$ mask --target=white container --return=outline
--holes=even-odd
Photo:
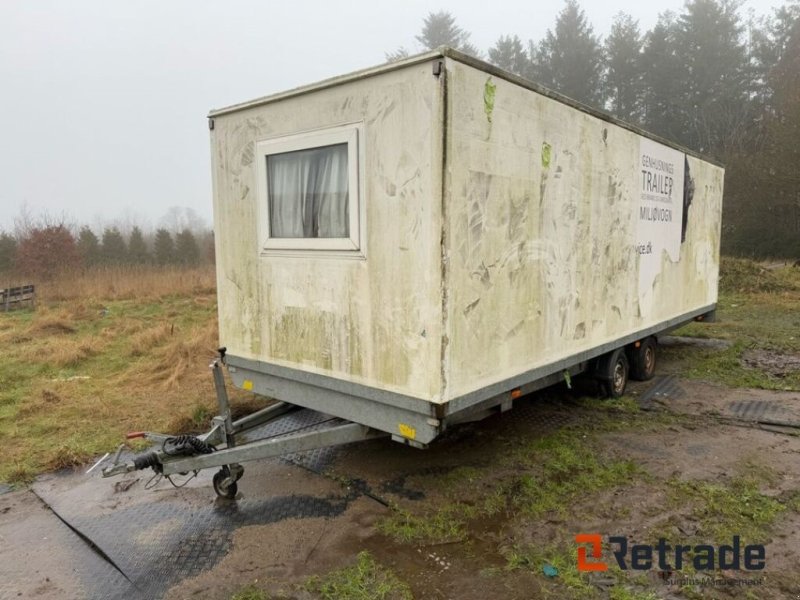
[[[405,439],[427,444],[459,413],[498,403],[516,388],[532,389],[567,369],[582,370],[589,359],[715,310],[724,169],[691,152],[454,50],[444,49],[210,113],[220,333],[234,382],[246,389],[376,427]],[[296,234],[328,237],[286,238]]]

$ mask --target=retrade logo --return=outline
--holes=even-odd
[[[607,545],[614,560],[621,570],[649,570],[655,568],[668,572],[679,571],[689,565],[696,571],[737,570],[758,571],[764,569],[766,564],[766,551],[764,545],[754,544],[741,547],[740,536],[733,536],[732,543],[719,546],[703,545],[668,544],[665,538],[660,538],[655,545],[641,544],[630,544],[625,536],[608,536]],[[577,567],[579,571],[587,572],[608,571],[608,564],[603,560],[603,540],[601,534],[577,534],[574,539],[579,546],[577,550]]]
[[[589,562],[587,559],[587,548],[584,546],[579,546],[577,552],[577,565],[579,571],[589,572],[598,571],[605,571],[609,568],[605,562]],[[600,534],[576,534],[575,541],[579,544],[591,544],[591,557],[594,559],[600,559],[602,555],[602,539]]]

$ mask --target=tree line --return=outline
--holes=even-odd
[[[554,24],[540,40],[523,40],[517,35],[502,35],[484,55],[471,43],[470,36],[449,12],[429,13],[416,40],[424,50],[446,45],[488,60],[497,66],[725,163],[726,179],[723,220],[723,252],[758,257],[800,258],[800,143],[800,8],[800,2],[792,1],[761,17],[743,16],[737,0],[687,0],[680,13],[664,12],[652,28],[644,32],[629,14],[618,13],[606,38],[599,37],[576,0],[566,0]],[[387,54],[387,60],[398,60],[409,54],[405,47]]]
[[[102,266],[146,265],[191,267],[214,261],[213,233],[204,231],[196,232],[186,228],[173,232],[163,227],[147,234],[138,226],[133,226],[125,236],[117,226],[105,227],[99,235],[86,225],[76,230],[61,222],[51,222],[46,219],[40,223],[28,226],[15,233],[0,232],[0,273],[13,271],[30,276],[51,276],[64,271]]]

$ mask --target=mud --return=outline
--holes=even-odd
[[[800,424],[800,392],[782,392],[754,389],[732,389],[718,384],[681,381],[684,394],[659,403],[660,407],[680,414],[709,415],[737,418],[747,421],[757,421],[784,422],[791,425]],[[746,413],[739,413],[738,408],[745,403],[758,404],[759,412]]]
[[[679,393],[659,397],[653,411],[634,415],[612,412],[620,422],[618,427],[596,433],[593,450],[606,458],[633,461],[642,471],[625,484],[580,496],[565,512],[553,512],[534,518],[508,508],[493,516],[468,521],[462,535],[435,542],[400,543],[382,534],[376,525],[392,513],[387,504],[422,515],[454,502],[469,504],[487,496],[497,483],[520,475],[503,457],[518,447],[566,426],[590,426],[598,414],[579,399],[588,390],[558,387],[518,401],[513,411],[450,431],[426,452],[380,440],[340,448],[322,474],[277,460],[247,464],[237,503],[244,509],[249,501],[269,497],[339,499],[344,509],[329,516],[292,517],[262,524],[245,521],[232,532],[225,556],[209,568],[180,579],[161,596],[168,599],[201,598],[225,600],[249,583],[278,598],[312,598],[305,585],[310,577],[354,564],[357,553],[365,549],[411,587],[416,599],[573,597],[560,578],[545,579],[538,564],[509,571],[508,554],[518,548],[572,547],[575,532],[588,532],[626,536],[632,541],[651,542],[661,534],[682,540],[703,535],[703,524],[688,504],[674,503],[667,481],[723,483],[744,472],[758,479],[762,494],[785,499],[800,491],[800,429],[800,393],[736,389],[701,382],[678,380]],[[99,575],[84,566],[98,560],[29,491],[0,495],[0,575],[7,582],[0,596],[53,598],[92,597],[85,584]],[[33,488],[45,497],[54,498],[54,506],[101,518],[148,503],[174,502],[195,513],[218,503],[210,489],[211,472],[203,474],[178,491],[163,481],[150,492],[143,489],[147,479],[141,472],[113,482],[77,473],[42,478]],[[799,593],[800,577],[795,566],[800,559],[800,512],[786,508],[767,532],[766,583],[757,589],[757,598],[787,598]],[[689,598],[677,588],[664,585],[653,571],[644,574],[650,589],[662,598]],[[616,579],[591,575],[592,597],[607,598]],[[164,521],[141,533],[145,537],[174,535],[181,523]],[[738,598],[736,590],[707,590],[703,597]],[[632,384],[629,395],[637,399],[656,382]],[[779,431],[762,428],[762,421],[786,423]]]
[[[658,340],[659,345],[667,347],[688,346],[703,348],[723,350],[733,345],[731,341],[722,339],[710,338],[689,337],[685,336],[660,336]]]
[[[800,355],[794,354],[786,354],[764,350],[746,350],[742,356],[742,363],[746,366],[754,369],[758,369],[777,377],[784,377],[795,372],[800,371]]]
[[[108,588],[118,593],[115,597],[122,597],[129,590],[127,582],[101,559],[48,509],[30,490],[7,493],[0,497],[0,596],[3,600],[36,598],[40,600],[61,600],[67,598],[92,598],[92,586],[89,582],[103,579],[112,581]]]
[[[274,594],[290,593],[294,597],[305,597],[300,585],[310,576],[351,564],[372,533],[375,521],[388,513],[386,508],[370,499],[362,498],[352,503],[344,513],[335,519],[318,518],[290,519],[267,525],[242,528],[235,533],[231,550],[228,555],[215,569],[184,581],[169,591],[164,598],[177,600],[189,597],[229,599],[233,591],[246,584],[259,584]]]

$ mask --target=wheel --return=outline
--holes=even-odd
[[[224,467],[213,476],[213,487],[218,496],[228,499],[234,499],[238,492],[238,484],[234,481],[230,481],[231,474],[227,467]],[[224,485],[226,480],[230,483]]]
[[[635,380],[642,381],[646,381],[651,379],[655,376],[657,342],[655,338],[651,336],[646,338],[640,342],[638,347],[634,346],[629,347],[630,377]]]
[[[596,376],[602,383],[604,394],[609,398],[619,398],[623,396],[627,386],[629,370],[629,365],[627,357],[623,348],[620,348],[602,357],[598,365]]]

